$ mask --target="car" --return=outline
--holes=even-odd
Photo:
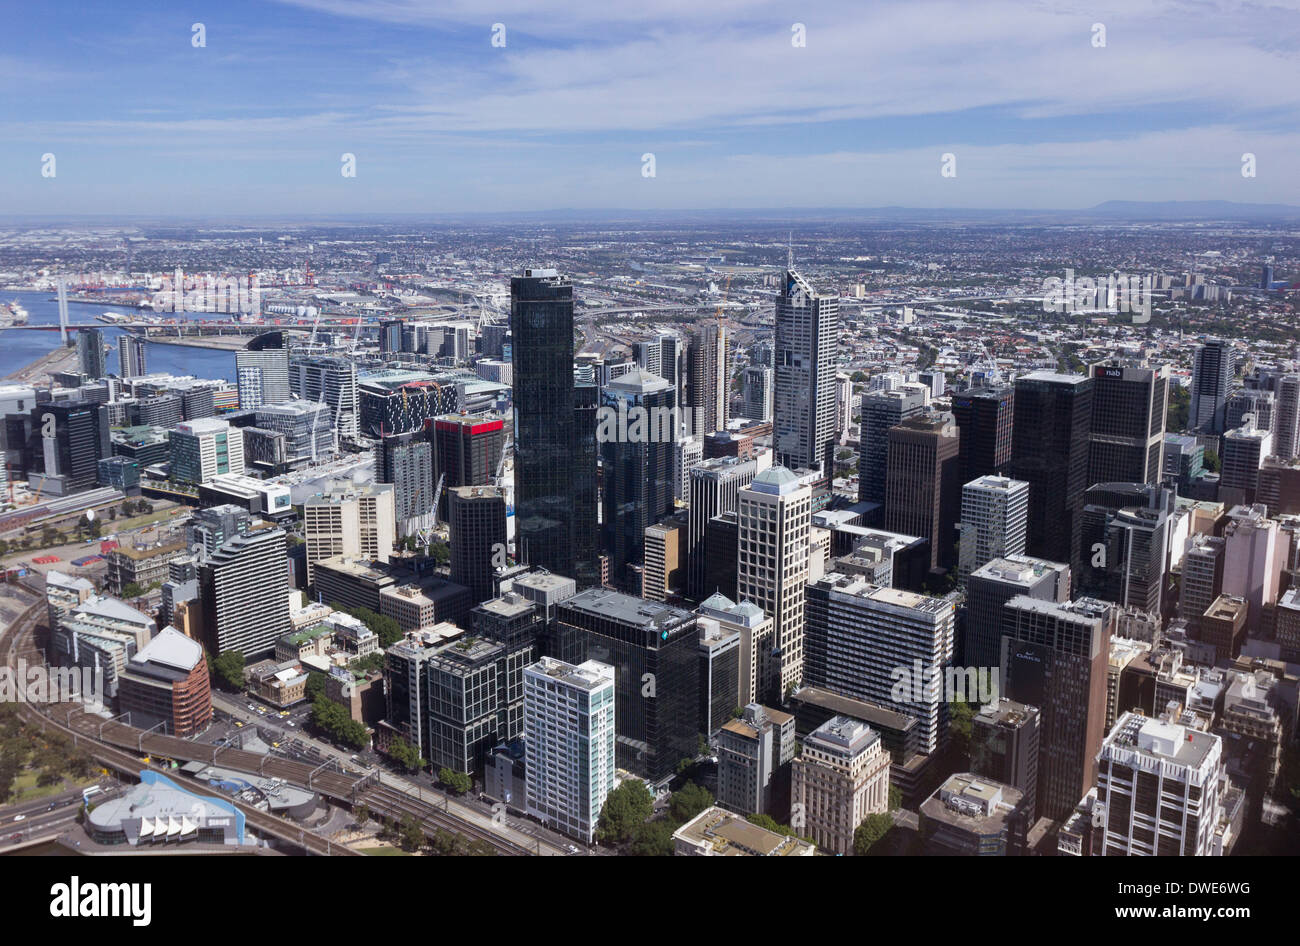
[[[19,843],[22,839],[22,833],[16,833],[11,835],[9,839],[11,843]]]
[[[245,724],[241,721],[236,721],[234,725],[238,728],[242,728]]]
[[[565,847],[570,854],[578,854],[578,849],[575,845],[570,844]]]
[[[25,820],[27,816],[23,814],[18,814],[13,818],[13,822],[16,823],[21,822]]]
[[[296,728],[296,724],[292,721],[291,720],[286,723],[286,725],[290,728]]]

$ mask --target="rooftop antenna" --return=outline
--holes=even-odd
[[[788,236],[787,268],[787,270],[792,271],[794,258],[793,259],[792,238],[792,231],[789,231]]]

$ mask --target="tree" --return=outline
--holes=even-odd
[[[1167,412],[1167,431],[1172,432],[1182,432],[1186,430],[1190,412],[1190,391],[1180,386],[1174,385],[1170,387]]]
[[[439,541],[435,541],[429,546],[428,555],[434,560],[435,564],[440,566],[447,564],[450,560],[450,552],[446,543]]]
[[[212,660],[210,666],[212,678],[220,688],[233,692],[238,692],[244,688],[244,676],[245,660],[242,652],[233,650],[222,653]]]
[[[1204,457],[1203,461],[1204,467],[1208,472],[1215,473],[1219,473],[1221,469],[1221,460],[1217,451],[1207,448],[1204,452]]]
[[[894,822],[892,816],[886,813],[871,814],[859,825],[854,834],[854,854],[860,856],[866,856],[875,844],[885,837],[894,826]]]
[[[438,774],[439,782],[456,795],[465,795],[472,787],[472,780],[468,774],[454,770],[448,767],[441,767]]]
[[[855,370],[850,378],[851,382],[856,384],[859,383],[866,383],[869,379],[867,374],[861,370]]]
[[[638,779],[627,779],[607,795],[599,820],[597,836],[603,842],[620,844],[629,842],[635,838],[637,829],[653,814],[653,798],[645,784]]]
[[[314,703],[317,698],[325,695],[327,680],[325,674],[318,671],[310,671],[308,675],[308,679],[305,686],[305,695],[308,700]]]
[[[402,848],[409,851],[417,850],[425,843],[425,835],[423,830],[412,815],[407,814],[402,819],[397,832],[399,842]]]
[[[360,803],[354,811],[354,818],[357,824],[364,827],[369,821],[371,816],[368,806]]]
[[[421,769],[425,766],[425,761],[414,746],[401,736],[394,738],[388,749],[388,756],[409,771],[413,772]]]
[[[404,635],[396,620],[391,617],[378,614],[364,607],[348,608],[337,602],[330,602],[333,610],[348,614],[363,622],[377,637],[381,648],[386,648],[401,640]]]
[[[146,589],[135,581],[131,581],[122,587],[122,597],[125,599],[132,599],[141,597],[146,593]]]
[[[714,804],[714,798],[708,790],[692,782],[688,782],[684,787],[672,795],[669,805],[669,816],[679,826],[687,822]]]
[[[634,856],[672,856],[674,852],[673,832],[677,829],[669,820],[659,820],[641,824],[636,829],[633,841],[628,852]]]
[[[949,730],[952,750],[962,759],[966,758],[969,754],[974,712],[970,704],[958,698],[952,705]]]

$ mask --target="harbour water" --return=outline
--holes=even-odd
[[[146,361],[148,372],[186,375],[235,381],[234,352],[150,342],[147,347]],[[7,329],[0,332],[0,378],[19,370],[59,346],[59,332]],[[52,292],[0,292],[0,302],[5,303],[16,297],[29,314],[29,325],[58,325],[58,307]],[[104,311],[136,316],[139,312],[132,308],[108,305],[69,304],[69,322],[92,322]],[[107,365],[109,372],[116,374],[119,369],[118,339],[126,332],[110,325],[96,322],[110,348]]]

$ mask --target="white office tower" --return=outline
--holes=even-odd
[[[289,363],[289,352],[285,348],[236,351],[236,370],[240,409],[254,409],[265,406],[285,403],[290,400]]]
[[[547,656],[524,669],[524,727],[526,747],[526,812],[552,828],[587,844],[592,843],[604,800],[615,785],[615,668],[591,659],[577,666]]]
[[[690,505],[691,480],[689,469],[703,460],[703,440],[696,436],[686,436],[673,442],[674,455],[673,477],[674,491],[674,499]]]
[[[214,476],[226,474],[243,474],[245,470],[242,432],[225,421],[214,418],[196,418],[178,425],[169,432],[171,459],[170,473],[175,481],[198,485],[207,484]]]
[[[1300,374],[1289,374],[1279,377],[1276,382],[1277,406],[1276,422],[1274,426],[1274,454],[1286,461],[1300,456]]]
[[[364,559],[368,561],[389,562],[396,533],[395,494],[393,485],[375,483],[359,486],[349,483],[332,483],[328,490],[307,499],[303,502],[307,576],[308,583],[314,583],[314,565],[324,559],[339,555]]]
[[[1221,800],[1226,771],[1220,736],[1128,711],[1121,717],[1104,742],[1099,758],[1093,853],[1097,855],[1201,856],[1222,854],[1225,838],[1220,832]]]
[[[760,422],[770,422],[773,417],[774,394],[773,389],[773,369],[759,365],[752,365],[745,368],[742,375],[742,403],[741,416]]]
[[[1027,482],[993,475],[984,475],[964,485],[962,492],[959,555],[959,579],[963,588],[972,572],[993,559],[1013,555],[1021,555],[1025,553],[1029,488]]]
[[[796,271],[786,270],[775,308],[775,395],[774,446],[777,464],[793,469],[821,469],[836,432],[836,389],[835,380],[839,325],[838,297],[818,294]]]
[[[775,466],[757,475],[738,495],[737,588],[739,599],[752,602],[773,619],[773,634],[779,668],[779,692],[759,694],[760,700],[779,700],[802,679],[803,667],[805,588],[808,575],[812,488],[783,466]]]
[[[835,379],[837,396],[836,401],[836,441],[841,444],[847,442],[852,421],[853,403],[854,399],[852,382],[849,376],[845,374],[836,374]]]
[[[290,393],[304,400],[327,404],[334,418],[334,425],[340,439],[355,440],[359,435],[359,400],[356,365],[350,358],[330,356],[291,357],[289,368]]]

